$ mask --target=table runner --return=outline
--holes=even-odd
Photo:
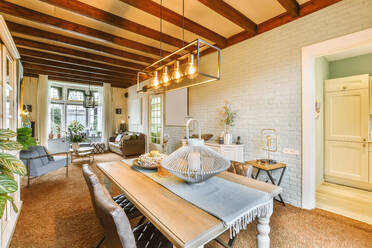
[[[221,220],[226,228],[230,228],[230,237],[234,236],[242,229],[246,229],[247,224],[251,223],[256,217],[265,216],[270,210],[272,201],[271,197],[268,193],[251,188],[217,177],[211,178],[204,182],[197,184],[189,184],[175,176],[165,177],[159,177],[156,170],[143,169],[132,164],[130,160],[122,160],[123,162],[140,172],[169,190],[180,197]]]

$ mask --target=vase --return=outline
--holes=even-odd
[[[231,145],[232,143],[232,135],[230,131],[230,126],[226,126],[225,128],[224,139],[224,144],[227,145]]]
[[[76,151],[80,148],[80,147],[79,143],[72,143],[72,145],[71,145],[73,150]]]

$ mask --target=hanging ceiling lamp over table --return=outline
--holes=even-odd
[[[137,77],[137,90],[138,92],[142,91],[140,87],[140,75],[146,75],[150,80],[150,84],[148,88],[156,90],[167,91],[175,89],[188,87],[220,79],[221,53],[221,49],[199,38],[184,46],[184,0],[183,2],[182,29],[183,43],[183,47],[162,58],[162,0],[161,0],[160,7],[160,59],[147,67],[142,71],[138,72]],[[201,56],[207,53],[209,54],[206,56]],[[168,70],[172,67],[171,71]]]

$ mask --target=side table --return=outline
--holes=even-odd
[[[255,176],[252,173],[252,178],[257,179],[261,170],[266,171],[267,174],[272,184],[279,186],[281,186],[280,185],[286,169],[286,164],[282,163],[268,164],[261,163],[256,160],[251,160],[253,161],[247,161],[246,164],[250,164],[251,165],[258,170]],[[272,175],[272,171],[276,170],[280,169],[281,169],[281,174],[278,183],[276,184],[274,179]],[[284,207],[285,205],[285,204],[281,195],[280,193],[278,196],[280,200],[273,198],[283,204]]]
[[[77,150],[70,149],[69,151],[71,154],[71,162],[73,162],[73,158],[75,158],[88,157],[89,161],[90,164],[91,162],[91,157],[92,159],[92,163],[94,160],[94,156],[93,147],[81,147]]]

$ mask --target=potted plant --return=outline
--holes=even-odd
[[[84,141],[85,141],[85,139],[83,135],[79,134],[75,134],[70,137],[70,142],[73,144],[71,145],[73,150],[76,151],[80,148],[79,142],[80,143]]]
[[[230,131],[231,127],[234,126],[237,115],[237,112],[232,110],[231,105],[228,101],[226,101],[221,112],[222,117],[221,120],[225,128],[224,140],[224,144],[232,144],[232,135]]]
[[[13,174],[17,174],[23,176],[27,175],[27,170],[22,161],[15,156],[11,154],[5,152],[1,152],[0,155],[0,219],[3,215],[7,200],[10,202],[15,212],[19,212],[18,211],[17,207],[13,199],[9,194],[18,191],[18,183],[14,179]],[[10,140],[10,138],[16,137],[17,133],[8,129],[0,129],[0,149],[4,151],[12,151],[20,150],[24,147],[20,143]]]
[[[21,144],[23,146],[23,150],[28,150],[29,147],[32,146],[36,145],[36,141],[35,140],[32,136],[32,129],[30,128],[18,128],[17,131],[17,142]]]
[[[61,137],[61,131],[60,127],[57,127],[57,138],[60,139]]]
[[[76,134],[80,133],[80,132],[84,131],[84,127],[80,122],[73,120],[68,127],[69,127],[72,132]]]

